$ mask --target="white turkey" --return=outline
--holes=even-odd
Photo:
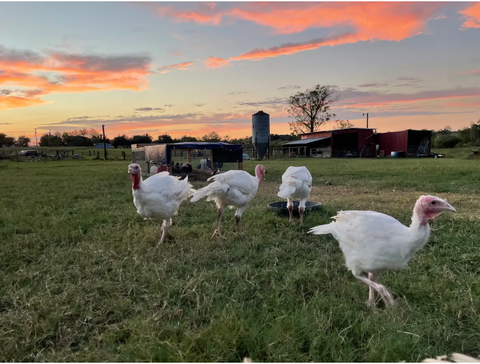
[[[287,208],[289,212],[289,222],[292,222],[293,212],[293,203],[294,199],[299,199],[299,206],[300,224],[303,224],[303,214],[305,210],[306,203],[311,191],[312,183],[312,177],[308,169],[303,166],[297,167],[291,166],[290,165],[282,176],[282,183],[279,188],[278,196],[287,200]]]
[[[157,247],[165,241],[166,235],[172,224],[172,216],[177,214],[180,204],[191,195],[195,191],[190,183],[188,183],[188,175],[185,179],[181,180],[165,171],[151,176],[143,182],[141,168],[137,163],[133,163],[128,166],[128,172],[131,176],[132,184],[133,201],[139,215],[145,218],[156,220],[163,220],[162,229],[162,235]]]
[[[236,218],[238,232],[242,231],[240,223],[242,215],[248,205],[255,196],[257,192],[259,184],[263,179],[265,172],[265,167],[262,165],[257,165],[255,169],[255,177],[247,172],[240,170],[231,170],[224,173],[216,174],[206,180],[211,183],[195,192],[192,197],[191,202],[195,202],[206,196],[208,201],[214,200],[218,209],[218,218],[217,225],[212,237],[222,237],[221,230],[222,218],[226,207],[236,208],[235,218]]]
[[[369,299],[367,304],[374,306],[375,300],[374,291],[377,291],[387,304],[393,305],[395,302],[392,296],[385,287],[377,282],[378,274],[383,271],[392,270],[398,270],[406,267],[413,254],[426,244],[430,235],[429,220],[444,211],[457,211],[447,201],[438,197],[428,195],[419,197],[414,207],[411,225],[407,227],[391,216],[382,213],[371,211],[341,211],[334,217],[335,221],[325,225],[321,225],[310,229],[309,233],[320,235],[325,234],[331,234],[338,241],[345,258],[347,268],[352,271],[353,275],[358,279],[369,286]],[[361,273],[369,273],[367,278]]]

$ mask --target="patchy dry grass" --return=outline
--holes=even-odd
[[[66,161],[33,163],[1,163],[0,175],[0,361],[241,361],[245,356],[257,361],[417,361],[451,352],[460,352],[474,356],[480,355],[480,286],[479,281],[480,265],[478,203],[480,162],[447,158],[442,160],[310,160],[266,161],[267,179],[242,219],[245,233],[235,233],[234,211],[227,211],[224,220],[225,241],[209,240],[217,219],[212,202],[184,203],[171,231],[173,237],[155,254],[154,247],[160,236],[160,226],[138,216],[133,206],[126,162],[120,161]],[[408,225],[415,200],[421,194],[435,194],[448,199],[457,209],[457,214],[443,214],[433,222],[432,236],[427,246],[415,256],[407,270],[382,274],[381,280],[393,293],[400,305],[392,309],[368,309],[365,305],[368,289],[347,272],[337,242],[331,236],[314,236],[306,234],[310,227],[327,222],[340,209],[369,209],[388,213]],[[312,171],[315,186],[310,199],[324,204],[322,211],[308,214],[303,227],[269,211],[266,204],[275,201],[281,175],[288,165],[305,165]],[[245,168],[252,173],[256,162],[246,160]]]

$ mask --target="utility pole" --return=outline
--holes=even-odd
[[[369,115],[370,114],[366,113],[367,114],[363,113],[363,116],[367,115],[366,116],[366,128],[368,128],[368,123]]]
[[[103,124],[102,126],[103,136],[104,152],[104,159],[107,160],[107,155],[106,144],[105,129]]]
[[[36,143],[36,147],[38,147],[37,132],[37,128],[35,128],[35,133]]]

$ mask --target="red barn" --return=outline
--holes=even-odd
[[[301,134],[301,140],[296,142],[308,144],[308,139],[315,139],[320,140],[321,137],[323,143],[329,143],[330,155],[332,157],[376,157],[376,146],[374,138],[376,130],[375,128],[352,128],[338,129]],[[283,145],[287,147],[289,143]]]
[[[393,152],[399,152],[399,156],[418,157],[424,157],[430,155],[431,145],[431,130],[412,130],[411,129],[403,131],[379,133],[378,140],[380,155],[389,156]]]

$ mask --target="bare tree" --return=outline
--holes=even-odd
[[[289,123],[291,131],[296,134],[317,131],[321,125],[335,117],[335,114],[330,112],[331,105],[339,99],[337,86],[329,85],[324,86],[316,85],[314,88],[305,90],[304,92],[299,92],[294,95],[289,97],[287,111],[287,113],[296,120]]]
[[[349,120],[336,120],[335,123],[336,124],[335,128],[337,129],[341,129],[354,127],[354,123],[353,125]]]

